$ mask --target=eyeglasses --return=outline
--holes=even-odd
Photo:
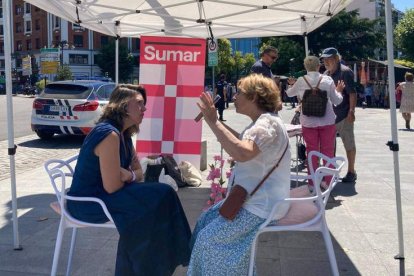
[[[269,54],[267,55],[273,60],[275,60],[279,57],[276,55],[274,56]]]

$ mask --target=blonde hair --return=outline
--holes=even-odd
[[[304,60],[304,66],[306,70],[306,71],[310,72],[311,71],[318,71],[320,65],[320,61],[318,57],[314,56],[306,56]]]
[[[128,116],[127,111],[128,104],[131,99],[135,98],[138,94],[142,95],[144,100],[144,104],[146,104],[146,92],[143,86],[139,85],[125,84],[120,84],[116,86],[110,97],[109,102],[106,106],[103,113],[97,123],[109,120],[114,124],[117,129],[121,131],[123,127],[123,122],[124,118]],[[130,137],[131,136],[139,131],[138,126],[134,125],[125,131],[125,134]]]
[[[411,73],[410,72],[406,72],[405,75],[405,80],[408,81],[412,82],[414,78],[414,75]]]
[[[246,95],[247,99],[252,99],[256,96],[257,100],[256,102],[259,108],[267,112],[273,112],[278,111],[282,103],[281,102],[280,92],[274,81],[270,78],[265,77],[261,74],[252,74],[239,80],[237,84],[238,91]]]

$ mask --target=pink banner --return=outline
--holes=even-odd
[[[137,152],[140,157],[163,154],[172,154],[178,163],[182,161],[189,161],[195,166],[199,168],[200,164],[202,129],[202,122],[195,123],[194,118],[199,112],[196,102],[204,87],[205,53],[205,40],[201,39],[170,37],[161,37],[141,36],[140,72],[139,81],[147,90],[147,110],[138,135],[136,146]]]

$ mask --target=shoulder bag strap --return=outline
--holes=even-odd
[[[285,154],[288,148],[289,144],[289,140],[288,140],[284,151],[281,157],[277,163],[264,177],[261,181],[256,187],[250,194],[250,196],[253,196],[262,185],[265,181],[270,175],[279,165]]]
[[[319,80],[316,87],[314,88],[319,89],[319,86],[321,82],[322,78],[322,76],[320,76]]]
[[[305,77],[304,75],[303,78],[307,84],[312,90],[313,88]]]

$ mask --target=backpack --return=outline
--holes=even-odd
[[[176,183],[178,187],[184,187],[188,184],[184,180],[182,176],[181,172],[174,158],[170,155],[162,155],[155,159],[150,159],[154,160],[148,164],[145,174],[145,182],[158,182],[162,171],[164,168],[165,175],[169,175]]]
[[[182,176],[181,171],[172,155],[162,155],[165,170],[165,174],[170,176],[175,180],[178,187],[185,187],[187,184],[184,180]]]
[[[320,77],[316,87],[313,88],[305,77],[302,77],[310,88],[305,90],[302,100],[302,113],[307,116],[322,117],[325,115],[328,100],[327,95],[327,90],[319,90],[319,85],[322,79],[322,76]]]

